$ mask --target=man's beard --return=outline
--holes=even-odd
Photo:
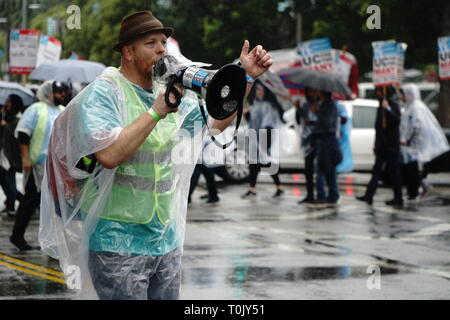
[[[61,105],[65,106],[65,102],[64,99],[56,98],[56,96],[53,100],[56,107],[57,106]]]

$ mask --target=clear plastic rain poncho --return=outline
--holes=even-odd
[[[27,108],[21,117],[15,130],[15,136],[17,139],[19,132],[23,132],[33,139],[39,140],[39,142],[33,142],[38,144],[36,151],[30,150],[30,154],[32,157],[32,171],[37,190],[40,190],[40,186],[44,175],[45,162],[48,152],[48,145],[54,121],[60,113],[63,108],[55,106],[53,98],[53,81],[49,80],[43,83],[37,90],[37,97],[39,102],[33,104]],[[24,177],[23,181],[24,189],[28,180],[30,172],[24,172]],[[37,137],[38,134],[36,130],[39,125],[43,127],[39,129],[42,130],[40,138]],[[42,116],[43,104],[46,104],[46,112]],[[39,116],[46,120],[45,123],[39,123]],[[31,143],[29,148],[32,148]]]
[[[122,277],[130,299],[146,299],[134,293],[147,272],[147,257],[160,257],[171,252],[182,252],[186,221],[187,201],[190,179],[202,148],[202,137],[207,132],[198,104],[198,98],[193,92],[187,91],[176,113],[169,113],[165,119],[160,120],[149,136],[131,159],[114,169],[107,169],[98,164],[92,173],[80,169],[80,160],[89,165],[89,156],[113,144],[126,126],[152,106],[162,84],[154,83],[154,94],[131,83],[115,68],[109,67],[100,76],[73,99],[55,123],[51,139],[45,176],[42,184],[41,215],[39,238],[42,251],[59,260],[66,277],[69,288],[77,289],[83,299],[99,298],[94,288],[88,261],[91,252],[111,252],[131,256],[127,263],[133,265],[133,273],[124,266],[112,270],[108,268],[109,259],[96,259],[95,268],[104,268],[107,281]],[[177,268],[169,261],[161,270],[161,277],[171,277]]]
[[[439,124],[433,114],[421,100],[419,88],[413,84],[402,86],[406,99],[401,119],[400,130],[400,138],[407,144],[401,146],[402,162],[406,163],[416,161],[423,163],[428,162],[450,149],[448,142]]]

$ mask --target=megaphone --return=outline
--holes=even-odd
[[[178,84],[197,93],[205,100],[208,114],[215,119],[222,120],[227,118],[243,107],[243,100],[245,95],[247,82],[245,70],[241,66],[234,64],[228,64],[217,70],[210,70],[204,69],[193,63],[190,65],[186,65],[188,60],[180,62],[178,59],[170,55],[165,55],[155,64],[153,72],[155,77],[162,79],[168,83],[165,95],[165,102],[170,107],[176,108],[181,102],[181,93],[176,89],[175,85]],[[171,91],[175,97],[176,101],[172,102],[168,99]]]

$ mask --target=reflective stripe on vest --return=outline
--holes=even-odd
[[[171,151],[175,144],[172,139],[180,127],[178,115],[171,113],[155,127],[136,153],[126,162],[120,165],[116,170],[112,187],[100,216],[100,218],[129,223],[147,224],[156,216],[163,225],[169,224],[174,217],[172,215],[173,195],[176,186],[172,176]],[[109,78],[121,88],[123,92],[127,115],[127,124],[131,123],[147,110],[130,83],[118,74]],[[93,204],[97,195],[97,190],[91,179],[87,184],[87,189],[86,203],[88,208]]]

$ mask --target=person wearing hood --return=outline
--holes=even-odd
[[[249,148],[258,151],[257,159],[251,159],[254,163],[250,163],[250,182],[248,190],[240,197],[244,199],[256,198],[256,184],[258,175],[264,163],[268,159],[263,159],[267,156],[270,157],[270,152],[272,144],[272,135],[277,128],[281,127],[283,122],[282,113],[282,108],[277,102],[274,94],[269,91],[258,79],[254,87],[254,91],[249,94],[250,109],[246,108],[243,113],[249,120],[250,125],[249,127],[255,131],[257,140],[249,142],[257,144],[257,148]],[[272,198],[279,198],[284,192],[277,172],[271,176],[276,186],[276,191]],[[267,146],[264,146],[264,143],[260,136],[260,130],[267,130]]]
[[[449,145],[444,134],[435,117],[425,104],[422,102],[419,89],[417,85],[411,84],[402,86],[401,97],[404,103],[404,109],[401,117],[400,132],[400,144],[402,171],[405,184],[407,188],[408,200],[415,201],[419,193],[419,189],[421,182],[420,169],[426,163],[430,161],[434,158],[449,150]]]
[[[19,113],[23,112],[24,107],[23,102],[20,96],[14,94],[10,94],[7,99],[4,106],[4,110],[0,125],[0,179],[0,183],[4,191],[6,197],[5,206],[5,210],[8,216],[14,219],[16,215],[15,208],[15,200],[21,201],[23,196],[16,188],[16,172],[21,172],[22,168],[21,158],[18,141],[14,136],[14,132],[19,120]]]
[[[57,90],[58,82],[52,81],[45,81],[39,88],[37,92],[37,97],[39,101],[27,108],[19,121],[15,130],[14,134],[18,141],[22,160],[22,170],[24,177],[24,197],[18,208],[14,226],[10,240],[19,250],[29,250],[33,249],[27,242],[24,237],[28,225],[32,215],[38,207],[40,202],[40,189],[44,171],[44,165],[47,157],[49,141],[54,121],[63,109],[61,105],[63,101],[61,93]]]

